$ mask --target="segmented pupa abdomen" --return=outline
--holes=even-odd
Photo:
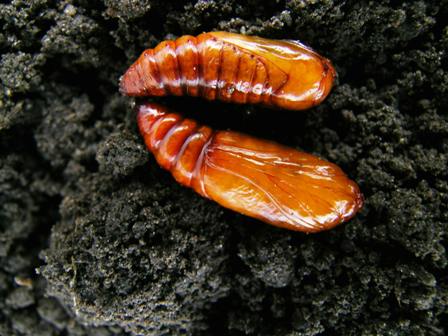
[[[182,118],[179,114],[166,112],[166,110],[160,108],[155,104],[146,104],[139,106],[137,118],[140,131],[143,136],[148,149],[153,153],[160,166],[171,172],[177,181],[181,184],[192,188],[203,196],[207,196],[204,190],[201,178],[202,164],[205,150],[213,135],[213,131],[208,127],[204,126],[199,126],[194,120]]]
[[[136,62],[129,68],[120,81],[121,93],[132,96],[148,96],[181,95],[200,96],[209,100],[218,100],[236,103],[256,103],[290,109],[304,109],[316,105],[327,96],[332,86],[335,72],[330,62],[307,47],[295,41],[273,40],[223,32],[202,33],[196,37],[183,36],[173,41],[163,41],[153,49],[145,50]]]

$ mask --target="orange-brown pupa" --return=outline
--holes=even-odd
[[[202,33],[196,37],[190,36],[183,36],[174,41],[170,40],[162,42],[153,49],[146,49],[134,64],[129,68],[120,81],[120,89],[123,94],[131,96],[149,96],[181,95],[198,96],[211,100],[220,100],[225,102],[258,104],[292,110],[303,110],[321,103],[331,90],[336,73],[330,61],[298,41],[288,40],[274,40],[225,32]]]
[[[363,197],[356,183],[349,179],[338,166],[312,155],[269,141],[231,131],[215,131],[208,127],[199,125],[193,120],[184,118],[157,104],[147,103],[138,106],[138,125],[147,147],[153,154],[160,165],[171,172],[175,179],[181,184],[191,188],[201,195],[215,201],[225,207],[276,226],[288,229],[310,233],[327,230],[353,217],[363,204]]]

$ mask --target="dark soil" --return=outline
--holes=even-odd
[[[445,335],[448,331],[448,278],[447,267],[448,185],[448,1],[376,1],[288,0],[270,1],[200,0],[196,2],[172,0],[18,0],[0,2],[0,335],[286,335]],[[211,30],[225,30],[269,37],[301,40],[332,60],[339,74],[338,83],[325,103],[307,112],[274,111],[252,106],[236,106],[191,99],[166,98],[162,101],[216,128],[230,128],[270,139],[313,153],[338,164],[361,187],[366,200],[364,208],[353,220],[325,233],[309,235],[278,229],[229,211],[177,184],[168,172],[162,171],[144,147],[136,128],[131,100],[118,94],[118,78],[145,48],[152,47],[164,39]]]

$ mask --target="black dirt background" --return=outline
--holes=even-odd
[[[29,0],[0,2],[0,335],[270,335],[445,335],[447,329],[448,285],[447,262],[448,185],[447,172],[448,146],[448,1],[380,1],[284,0],[270,1],[200,0],[195,2],[174,0]],[[351,221],[327,233],[308,235],[277,229],[228,211],[177,185],[169,173],[161,170],[145,150],[137,132],[130,99],[118,95],[117,79],[145,48],[152,47],[162,40],[212,30],[225,30],[269,37],[301,40],[332,60],[339,74],[338,84],[323,105],[306,112],[273,111],[251,106],[234,106],[193,99],[163,98],[164,102],[216,128],[230,128],[268,138],[321,156],[340,165],[360,186],[366,198],[365,208]]]

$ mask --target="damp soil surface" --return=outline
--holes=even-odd
[[[448,1],[384,1],[282,0],[277,1],[189,0],[14,0],[0,3],[0,335],[361,335],[445,335],[448,331],[447,225],[448,221],[448,44]],[[132,101],[118,93],[118,78],[145,48],[153,47],[162,40],[215,29],[269,37],[301,40],[332,60],[338,72],[337,83],[326,102],[306,112],[292,112],[168,97],[160,101],[216,128],[229,128],[266,138],[318,155],[339,165],[359,185],[365,197],[365,206],[354,219],[328,232],[310,235],[278,229],[229,211],[177,184],[168,172],[163,171],[145,149],[136,127]]]

